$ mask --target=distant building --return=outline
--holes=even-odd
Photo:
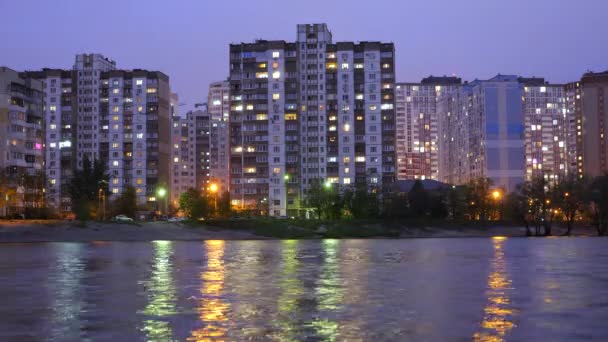
[[[396,117],[397,179],[439,179],[439,153],[438,149],[439,129],[436,108],[439,97],[449,95],[460,89],[462,83],[460,78],[454,77],[437,77],[431,76],[423,79],[420,83],[397,83],[395,93]]]
[[[25,184],[27,177],[41,175],[44,169],[43,84],[39,81],[25,76],[7,67],[0,67],[0,170],[3,174],[2,190],[0,204],[0,216],[6,216],[24,213],[25,207],[41,205],[44,184]]]
[[[210,129],[210,167],[209,171],[210,184],[215,184],[217,187],[216,194],[221,194],[230,190],[230,175],[229,168],[230,157],[229,134],[229,116],[230,108],[229,81],[213,82],[209,87],[208,100],[208,110],[211,118]]]
[[[437,116],[444,122],[440,125],[443,130],[439,146],[441,153],[454,153],[454,156],[439,158],[447,163],[439,163],[443,171],[439,181],[455,184],[462,184],[476,178],[487,177],[491,179],[496,187],[501,187],[509,191],[514,190],[517,184],[523,183],[525,179],[524,120],[522,101],[522,87],[515,75],[498,75],[491,79],[482,81],[476,80],[464,85],[459,94],[442,97]]]
[[[172,94],[171,99],[172,117],[171,140],[171,188],[171,203],[175,208],[179,207],[179,198],[181,194],[196,186],[194,164],[194,142],[190,140],[190,136],[191,122],[185,117],[180,116],[179,109],[179,99],[177,94]]]

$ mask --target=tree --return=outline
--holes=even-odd
[[[408,193],[408,201],[410,212],[413,217],[420,217],[427,216],[428,211],[430,207],[430,200],[428,192],[424,188],[422,183],[420,180],[416,180]]]
[[[608,174],[597,177],[593,180],[590,187],[590,191],[588,191],[588,198],[590,202],[590,208],[593,224],[595,225],[598,235],[602,236],[608,234]]]
[[[567,227],[566,235],[570,235],[572,231],[574,222],[577,214],[582,211],[585,203],[586,192],[587,188],[586,179],[578,177],[574,174],[570,174],[559,182],[556,186],[554,191],[556,204],[561,208]]]
[[[230,194],[227,190],[221,194],[221,195],[218,202],[218,213],[220,217],[226,217],[230,216],[231,212],[230,198]]]
[[[524,184],[519,184],[514,192],[507,194],[504,201],[504,217],[512,222],[524,224],[526,229],[526,235],[528,236],[532,235],[529,225],[530,221],[528,218],[528,203],[527,199],[523,193]]]
[[[84,221],[90,219],[92,210],[97,209],[97,199],[99,195],[99,189],[103,190],[105,194],[108,194],[109,175],[106,172],[105,163],[100,160],[95,160],[91,162],[86,156],[83,161],[83,168],[75,171],[74,176],[69,184],[68,189],[71,199],[72,209],[78,219]]]
[[[465,187],[461,186],[451,186],[445,193],[445,203],[447,208],[448,214],[452,220],[452,221],[456,221],[462,218],[464,214],[466,206],[465,193]]]
[[[324,188],[320,181],[316,181],[311,184],[310,188],[307,193],[306,200],[308,206],[316,210],[318,220],[321,220],[323,214],[328,206],[329,200],[329,194],[328,196],[329,189]]]
[[[202,195],[200,191],[194,188],[190,188],[185,192],[180,195],[179,201],[180,209],[184,212],[185,216],[191,219],[197,219],[203,217],[208,216],[210,212],[210,207],[207,198]]]
[[[465,185],[465,198],[467,205],[469,218],[473,220],[477,219],[482,220],[487,220],[489,217],[491,207],[490,194],[489,194],[492,181],[488,178],[477,178],[479,179],[474,179]]]
[[[112,203],[112,215],[117,215],[121,214],[133,218],[136,216],[137,206],[137,200],[136,189],[131,186],[126,186],[122,194],[117,197]]]
[[[12,186],[11,182],[12,182],[11,178],[5,170],[0,170],[0,210],[0,216],[8,216],[9,212],[8,208],[16,205],[17,201],[17,194],[15,186]]]

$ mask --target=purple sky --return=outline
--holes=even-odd
[[[608,69],[608,0],[567,1],[563,0],[387,1],[379,0],[357,1],[310,0],[302,1],[256,1],[214,0],[170,1],[150,0],[56,1],[0,0],[2,48],[0,64],[19,70],[47,67],[72,68],[75,53],[97,52],[116,60],[119,68],[143,68],[162,71],[170,75],[172,88],[187,105],[181,109],[191,108],[194,103],[206,100],[208,83],[226,78],[228,67],[228,43],[249,42],[257,38],[295,40],[297,23],[328,23],[335,41],[369,40],[392,41],[396,44],[397,81],[412,82],[429,75],[455,74],[466,79],[489,78],[497,73],[544,77],[553,84],[577,80],[585,70],[601,71]]]

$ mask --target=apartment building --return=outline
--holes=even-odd
[[[117,70],[115,62],[99,54],[78,54],[75,59],[74,67],[70,70],[50,69],[26,72],[22,74],[42,81],[44,94],[44,120],[46,127],[47,198],[49,205],[65,212],[70,211],[70,201],[67,187],[75,168],[81,168],[84,160],[100,159],[105,161],[111,178],[109,186],[111,194],[118,195],[129,185],[136,188],[138,204],[155,208],[158,189],[165,187],[168,193],[170,182],[169,176],[170,134],[170,120],[169,77],[160,72],[136,69],[132,70]]]
[[[567,142],[568,148],[568,170],[579,177],[583,177],[583,135],[582,91],[581,82],[573,82],[565,84],[564,91],[566,99],[566,112],[568,119],[568,137]]]
[[[288,204],[294,203],[297,193],[299,176],[298,163],[298,128],[297,124],[298,108],[298,99],[296,58],[297,54],[296,44],[283,41],[266,41],[260,40],[253,43],[230,45],[230,116],[229,120],[230,138],[230,180],[231,202],[234,208],[241,210],[253,210],[264,214],[269,213],[274,216],[282,216],[287,214]]]
[[[456,184],[461,184],[480,177],[489,177],[497,187],[510,191],[525,180],[524,119],[522,101],[522,87],[515,75],[499,75],[484,81],[476,80],[464,85],[455,101],[454,95],[446,95],[440,99],[438,118],[445,122],[440,125],[442,129],[452,129],[441,133],[446,135],[440,140],[439,151],[447,153],[457,153],[453,158],[440,158],[450,164],[441,163],[440,167],[446,169],[439,180],[445,182],[452,181]]]
[[[307,24],[297,26],[297,42],[259,40],[255,43],[230,44],[230,147],[231,202],[236,209],[254,210],[275,216],[300,215],[305,209],[306,192],[314,182],[332,184],[340,189],[358,184],[366,186],[373,191],[382,191],[395,179],[394,47],[392,43],[368,42],[332,42],[332,35],[325,24]]]
[[[608,103],[607,99],[608,93],[608,71],[596,73],[590,72],[584,74],[580,80],[581,94],[582,99],[575,100],[582,100],[574,105],[579,104],[582,114],[582,156],[582,168],[578,171],[584,175],[594,177],[602,175],[608,172]],[[579,124],[577,121],[577,129]]]
[[[569,173],[570,158],[568,149],[570,120],[567,113],[565,87],[561,84],[549,84],[542,78],[518,78],[519,82],[523,85],[522,101],[524,120],[524,134],[526,177],[527,182],[537,177],[543,177],[551,182],[558,181]]]
[[[439,77],[432,76],[422,79],[420,83],[397,83],[395,93],[396,116],[397,166],[397,179],[432,179],[437,180],[439,176],[439,153],[438,149],[439,127],[436,108],[439,97],[452,94],[460,88],[462,82],[460,78],[447,76]]]
[[[45,134],[44,141],[44,151],[46,186],[45,192],[46,202],[48,207],[57,209],[61,213],[68,213],[71,209],[71,200],[68,191],[68,186],[73,174],[77,161],[76,143],[78,98],[75,73],[70,70],[50,69],[44,69],[40,71],[23,72],[22,75],[40,81],[42,85],[43,107],[43,122]]]
[[[210,179],[210,149],[211,117],[206,104],[198,104],[196,110],[188,112],[186,116],[189,127],[189,138],[191,142],[191,146],[190,157],[193,162],[192,165],[194,168],[194,187],[204,192],[209,191]]]
[[[194,140],[190,138],[190,131],[194,132],[194,128],[192,122],[185,117],[180,116],[179,109],[180,105],[178,95],[173,93],[171,96],[171,113],[172,117],[171,140],[171,170],[170,174],[171,178],[171,203],[176,209],[179,205],[179,198],[181,194],[196,186],[196,181],[194,161]]]
[[[209,173],[210,183],[217,185],[216,193],[221,194],[230,190],[230,177],[229,166],[230,158],[229,135],[229,124],[228,122],[230,110],[230,98],[229,91],[230,87],[228,81],[210,83],[208,97],[208,110],[211,118],[210,129],[210,156]]]
[[[35,176],[43,172],[44,166],[43,86],[40,81],[21,75],[16,71],[6,67],[0,67],[0,169],[4,175],[6,183],[2,184],[3,196],[0,207],[0,216],[23,214],[26,207],[41,205],[44,184],[26,184],[25,179],[29,176]]]

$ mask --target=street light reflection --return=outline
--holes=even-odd
[[[202,283],[202,287],[200,291],[201,297],[199,304],[198,313],[203,326],[199,329],[193,331],[191,336],[186,340],[200,342],[205,341],[226,340],[227,324],[228,319],[227,315],[230,308],[228,304],[222,298],[224,290],[225,273],[224,262],[223,258],[224,254],[225,242],[221,240],[209,240],[205,242],[205,247],[207,254],[207,266],[200,276]]]
[[[513,289],[511,280],[507,272],[503,245],[507,238],[505,237],[493,237],[492,239],[494,250],[494,258],[492,262],[492,270],[488,277],[488,281],[486,293],[487,297],[487,303],[484,309],[484,317],[481,323],[482,331],[474,333],[474,341],[504,341],[504,335],[516,326],[513,320],[513,316],[517,314],[516,310],[512,309],[509,296],[509,292]]]

